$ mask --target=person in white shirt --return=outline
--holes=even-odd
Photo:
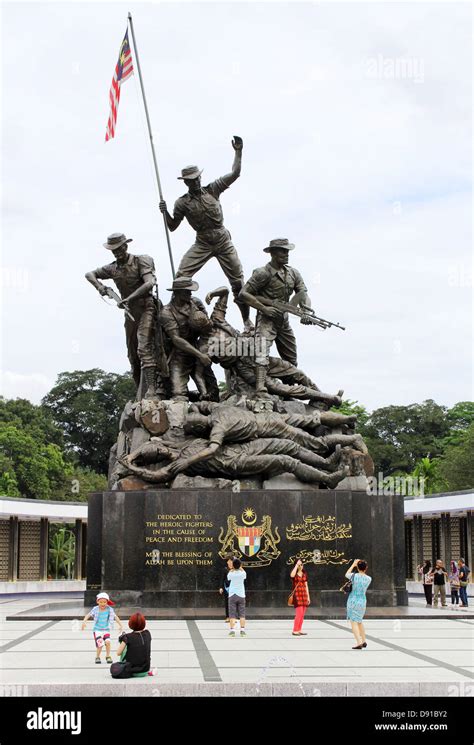
[[[247,574],[242,568],[240,559],[233,559],[233,569],[229,571],[227,578],[230,584],[228,588],[229,604],[230,629],[229,636],[235,638],[235,631],[234,629],[237,617],[240,619],[240,637],[246,637],[245,627],[246,623],[245,616],[245,588],[244,584]]]

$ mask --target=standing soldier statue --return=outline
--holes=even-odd
[[[188,188],[188,192],[175,201],[173,217],[168,213],[166,202],[162,200],[159,205],[161,211],[165,216],[169,230],[175,231],[185,217],[196,233],[196,240],[182,258],[176,277],[193,277],[213,256],[217,259],[231,286],[235,300],[239,306],[245,326],[249,327],[249,307],[238,297],[244,282],[242,266],[229,232],[224,226],[222,209],[219,198],[221,193],[229,187],[240,176],[243,144],[241,137],[234,136],[232,143],[235,155],[231,173],[217,179],[206,186],[201,186],[201,170],[196,166],[188,166],[182,169],[180,178]]]
[[[257,310],[255,333],[255,363],[256,393],[266,393],[265,379],[269,363],[269,351],[274,340],[281,358],[297,367],[297,351],[296,340],[288,319],[288,313],[274,306],[280,303],[288,303],[293,293],[298,294],[299,306],[310,310],[311,306],[306,287],[299,271],[288,265],[289,251],[296,247],[286,239],[273,239],[263,251],[271,254],[271,261],[265,266],[255,270],[241,292],[241,297],[244,302]],[[312,320],[303,313],[300,320],[304,324],[310,324]]]
[[[103,245],[114,254],[115,261],[85,274],[86,279],[97,289],[101,296],[107,295],[117,301],[117,305],[125,310],[125,329],[128,357],[131,365],[133,377],[138,390],[140,386],[141,372],[143,371],[147,387],[145,398],[153,398],[156,394],[157,359],[156,338],[157,308],[153,294],[153,289],[157,283],[153,258],[147,255],[133,255],[128,253],[128,243],[134,239],[127,239],[123,233],[112,233]],[[120,293],[120,297],[111,289],[98,280],[112,279]]]

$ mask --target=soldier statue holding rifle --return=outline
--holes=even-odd
[[[152,293],[157,283],[153,258],[147,255],[133,255],[128,253],[128,245],[133,239],[128,238],[122,233],[112,233],[103,245],[114,254],[115,261],[85,274],[86,278],[98,291],[103,296],[110,296],[125,312],[125,329],[128,357],[131,365],[133,377],[138,390],[140,385],[142,370],[145,378],[147,388],[144,398],[153,398],[156,394],[156,384],[158,357],[159,353],[157,335],[157,302]],[[112,279],[119,291],[120,297],[100,280]]]
[[[294,250],[294,245],[286,239],[273,239],[263,251],[271,254],[271,260],[266,266],[256,269],[245,285],[241,293],[242,300],[257,311],[255,334],[256,358],[255,378],[257,394],[266,392],[265,379],[269,362],[269,351],[274,340],[282,359],[297,367],[297,351],[296,340],[288,319],[288,313],[274,306],[279,302],[287,304],[293,294],[297,293],[301,299],[300,304],[311,308],[311,303],[307,295],[307,290],[301,275],[298,270],[288,266],[289,251]],[[305,324],[310,324],[312,320],[304,313],[300,321]]]

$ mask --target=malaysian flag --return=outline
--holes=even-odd
[[[110,103],[110,113],[107,126],[105,141],[107,141],[115,136],[115,130],[118,108],[120,97],[121,84],[127,80],[133,74],[133,66],[131,53],[128,36],[128,28],[121,45],[119,55],[112,82],[109,95]]]

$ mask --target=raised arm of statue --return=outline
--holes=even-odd
[[[231,172],[223,176],[208,184],[207,188],[217,199],[221,193],[235,182],[239,177],[241,173],[242,155],[243,143],[241,138],[237,136],[234,136],[232,143],[235,153],[234,159]]]

